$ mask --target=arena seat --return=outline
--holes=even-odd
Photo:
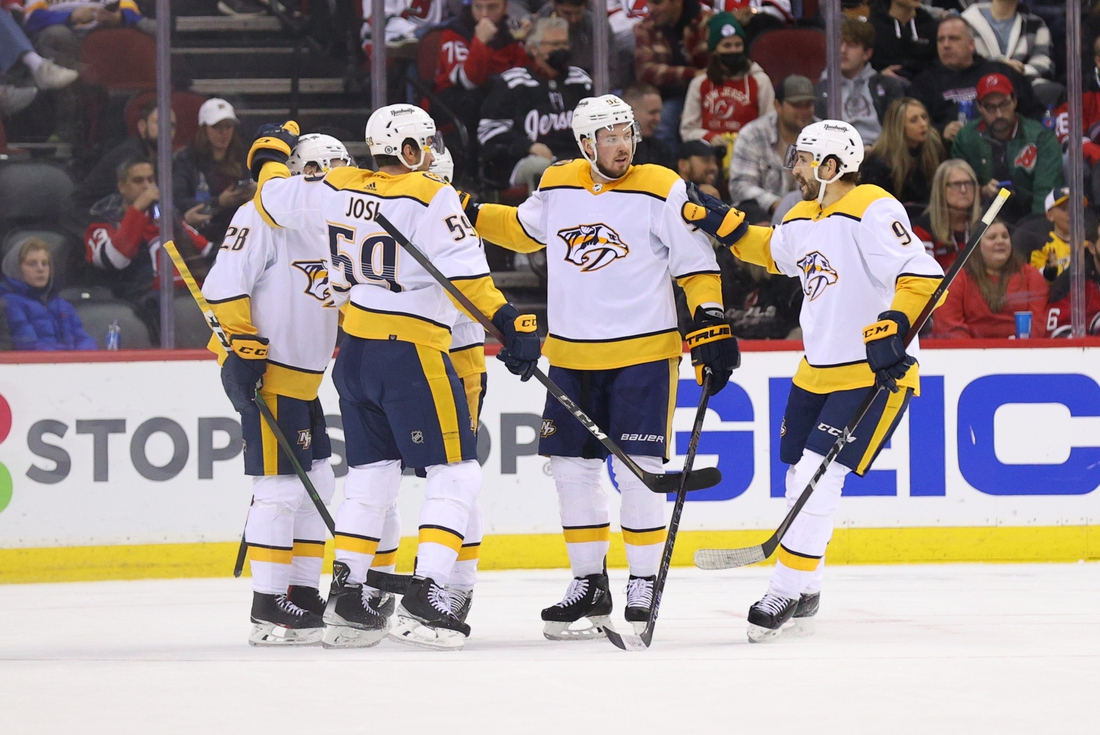
[[[103,347],[108,330],[113,321],[117,320],[120,330],[120,349],[149,349],[153,347],[148,330],[131,305],[113,298],[108,289],[100,287],[71,288],[61,291],[59,295],[74,306],[85,330]]]
[[[211,336],[210,328],[190,293],[179,289],[174,298],[175,326],[175,347],[181,349],[194,349],[206,347]]]
[[[777,85],[782,79],[791,74],[798,74],[808,77],[814,84],[818,81],[826,65],[826,36],[821,30],[814,28],[783,28],[765,32],[755,39],[750,49],[750,57],[763,68],[773,83]]]
[[[156,44],[150,36],[133,28],[112,28],[94,30],[83,41],[80,58],[81,78],[90,90],[86,104],[87,126],[87,142],[91,147],[101,142],[108,146],[119,142],[124,136],[121,118],[129,97],[140,91],[154,89],[156,85]]]
[[[74,188],[73,180],[63,168],[45,163],[27,161],[0,164],[0,235],[17,226],[37,226],[49,227],[57,223]]]

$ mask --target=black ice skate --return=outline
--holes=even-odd
[[[791,598],[780,597],[770,591],[759,601],[751,606],[748,615],[748,626],[747,635],[750,642],[761,642],[769,640],[779,635],[784,624],[790,620],[798,604],[798,600]]]
[[[610,615],[612,611],[612,602],[607,575],[603,572],[573,579],[563,600],[543,610],[540,617],[545,621],[544,636],[550,640],[576,640],[606,637],[602,628],[610,626]],[[570,625],[582,619],[586,617],[590,624],[588,627],[571,629]]]
[[[656,576],[640,577],[630,575],[626,590],[627,600],[625,612],[625,619],[633,625],[636,633],[640,635],[645,629],[653,602],[653,594]]]
[[[451,612],[464,624],[472,606],[472,602],[473,590],[462,590],[448,587],[446,590],[448,596]]]
[[[304,645],[315,644],[321,640],[323,625],[320,616],[303,609],[290,601],[286,595],[264,594],[255,592],[251,613],[251,620],[253,627],[248,639],[250,644],[255,646]]]
[[[366,603],[371,606],[378,614],[388,619],[394,615],[396,607],[396,598],[394,594],[377,590],[371,590]]]
[[[326,600],[319,594],[319,590],[316,587],[293,585],[288,588],[287,598],[296,605],[306,610],[319,616],[323,616],[326,606]]]
[[[801,637],[812,636],[815,631],[815,617],[819,609],[820,597],[820,591],[810,594],[803,593],[800,597],[792,617],[792,626],[785,635],[795,635]]]
[[[348,582],[349,568],[345,563],[334,562],[332,586],[323,619],[325,625],[322,645],[326,648],[362,648],[377,645],[385,636],[389,628],[389,620],[369,604],[369,594],[362,585]]]
[[[470,632],[470,626],[459,620],[451,610],[449,596],[446,590],[429,578],[414,576],[396,612],[397,623],[388,636],[394,641],[410,645],[442,650],[461,650]]]

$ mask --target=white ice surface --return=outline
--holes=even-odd
[[[250,591],[247,580],[223,579],[0,586],[0,734],[167,733],[256,733],[266,735],[361,733],[488,733],[577,735],[591,733],[796,733],[1047,734],[1100,733],[1100,564],[835,567],[828,571],[815,637],[752,645],[745,641],[746,610],[766,589],[767,569],[705,572],[673,568],[651,650],[641,653],[620,652],[605,641],[551,643],[541,637],[540,608],[559,599],[568,581],[564,570],[483,573],[469,621],[474,633],[463,652],[438,654],[386,642],[369,650],[261,649],[246,645]],[[626,571],[612,570],[619,630]]]

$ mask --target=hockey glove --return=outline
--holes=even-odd
[[[901,379],[916,361],[905,352],[904,340],[910,328],[909,318],[903,312],[892,310],[878,314],[879,321],[862,330],[869,367],[876,375],[876,382],[894,394],[898,391],[897,380]]]
[[[541,353],[541,345],[537,330],[537,320],[534,314],[520,314],[512,304],[506,303],[493,315],[492,322],[504,335],[504,344],[497,356],[511,373],[520,376],[521,381],[527,381],[533,374]]]
[[[721,310],[716,308],[706,309],[700,306],[696,310],[691,332],[685,338],[691,353],[691,361],[695,369],[698,384],[703,385],[704,369],[710,369],[712,378],[709,394],[714,396],[725,387],[734,369],[740,366],[740,356],[738,344]]]
[[[749,230],[744,213],[731,207],[720,200],[699,190],[694,183],[688,182],[686,186],[688,201],[682,206],[682,217],[690,225],[697,227],[716,239],[723,247],[729,247],[737,243]]]
[[[264,164],[268,162],[275,162],[285,164],[297,144],[299,135],[299,125],[292,120],[280,125],[272,123],[262,125],[258,130],[247,157],[247,165],[255,181],[260,181],[260,173]]]
[[[471,225],[476,228],[480,205],[474,202],[470,194],[461,190],[456,190],[461,205],[465,214]]]
[[[255,392],[259,382],[266,371],[269,339],[254,335],[237,335],[230,339],[232,350],[227,356],[222,366],[221,375],[223,387],[235,410],[243,414],[253,409]]]

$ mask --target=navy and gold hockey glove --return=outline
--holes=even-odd
[[[863,335],[869,367],[876,375],[876,382],[894,394],[899,390],[896,381],[903,377],[916,360],[906,353],[904,341],[910,327],[909,319],[903,312],[891,310],[878,315],[879,321],[863,329]]]
[[[258,130],[247,157],[247,165],[252,174],[254,180],[259,181],[263,165],[268,162],[275,162],[285,164],[297,144],[300,130],[298,124],[292,120],[282,124],[271,123],[262,125]]]
[[[731,207],[720,200],[701,191],[694,183],[688,182],[686,186],[688,200],[682,207],[682,218],[690,225],[697,227],[716,239],[723,247],[729,247],[737,243],[749,230],[744,213]]]
[[[532,314],[520,314],[512,304],[506,303],[493,315],[492,322],[504,335],[504,343],[497,356],[511,373],[520,376],[521,381],[527,381],[533,374],[541,353],[541,345],[537,330],[537,317]]]
[[[698,384],[703,385],[704,369],[709,369],[712,375],[710,395],[715,395],[725,387],[734,369],[740,366],[740,355],[738,343],[725,319],[722,311],[716,308],[706,309],[700,306],[696,310],[691,332],[685,338],[691,353],[691,361],[695,369]]]
[[[456,190],[459,200],[465,214],[471,225],[476,228],[480,205],[474,202],[471,195],[463,190]]]
[[[230,339],[231,349],[222,365],[221,376],[223,387],[235,410],[242,414],[252,410],[254,403],[254,395],[259,382],[266,371],[269,339],[254,335],[237,335]]]

